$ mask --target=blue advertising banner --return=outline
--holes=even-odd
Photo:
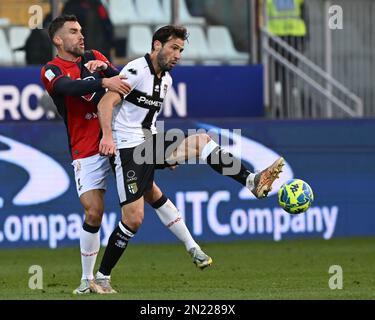
[[[171,73],[174,80],[173,89],[168,92],[161,115],[167,118],[241,117],[258,117],[263,116],[263,69],[261,65],[250,65],[246,66],[178,66]],[[12,68],[2,67],[0,71],[0,122],[26,120],[31,121],[57,119],[56,115],[50,110],[43,108],[38,102],[45,92],[40,79],[40,67]]]
[[[307,121],[288,121],[244,120],[199,122],[193,121],[170,120],[165,122],[165,128],[219,130],[230,141],[227,147],[235,156],[241,156],[246,166],[252,170],[259,170],[267,166],[281,154],[286,160],[284,171],[267,199],[255,200],[249,191],[230,178],[221,176],[205,164],[181,164],[174,172],[167,169],[156,172],[155,181],[166,195],[176,204],[197,241],[225,241],[245,239],[266,239],[276,241],[294,238],[320,237],[325,239],[354,236],[375,236],[375,199],[372,185],[375,180],[375,120]],[[72,167],[68,151],[65,128],[61,122],[18,123],[14,122],[0,125],[0,247],[20,247],[43,246],[53,248],[64,246],[78,245],[79,233],[82,224],[83,212],[76,193]],[[302,179],[309,183],[315,193],[315,201],[305,214],[291,215],[283,211],[277,204],[277,191],[281,184],[293,177]],[[160,221],[152,208],[146,204],[144,223],[135,237],[134,242],[156,243],[177,241]],[[114,179],[110,179],[106,195],[106,206],[101,229],[101,242],[105,245],[111,232],[120,219],[120,213]]]

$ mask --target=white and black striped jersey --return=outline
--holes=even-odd
[[[131,85],[132,91],[124,97],[123,102],[114,108],[112,124],[113,136],[115,142],[118,149],[134,147],[144,142],[146,134],[150,132],[153,134],[157,133],[155,123],[158,115],[161,111],[164,99],[168,90],[172,85],[172,78],[168,72],[163,72],[160,79],[158,79],[148,53],[144,57],[131,61],[119,73],[127,77],[126,81]]]

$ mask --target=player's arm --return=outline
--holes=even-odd
[[[123,81],[124,77],[122,76],[117,76],[109,78],[104,78],[92,80],[73,80],[68,77],[64,76],[56,80],[53,87],[55,93],[63,95],[74,96],[80,96],[91,93],[96,92],[106,87],[109,90],[117,92],[122,95],[124,95],[130,92],[131,88],[127,82]]]
[[[101,99],[98,105],[98,115],[103,135],[99,145],[99,153],[106,156],[111,156],[115,154],[116,148],[115,144],[113,140],[112,131],[112,120],[113,110],[116,105],[121,101],[121,97],[117,92],[108,91]]]
[[[103,96],[98,105],[98,115],[103,135],[99,147],[99,152],[104,155],[114,155],[115,153],[116,147],[113,141],[112,130],[112,121],[113,109],[122,99],[126,95],[119,95],[118,93],[109,91]],[[126,77],[127,81],[132,88],[136,88],[141,78],[141,72],[136,69],[135,66],[127,64],[121,71],[120,76]]]
[[[117,92],[123,95],[129,93],[131,89],[130,85],[126,82],[121,79],[126,79],[122,76],[117,76],[109,78],[98,79],[92,80],[73,80],[61,72],[60,68],[54,65],[48,65],[43,68],[42,73],[42,80],[48,89],[56,94],[62,95],[75,96],[80,96],[96,92],[104,88]]]

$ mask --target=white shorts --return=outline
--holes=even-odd
[[[107,179],[110,174],[111,168],[109,158],[98,154],[85,158],[74,160],[72,164],[74,168],[75,178],[77,192],[79,197],[84,193],[90,190],[102,189],[106,191],[107,183]]]

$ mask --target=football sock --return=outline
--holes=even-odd
[[[84,222],[81,230],[80,237],[80,249],[81,253],[82,273],[82,279],[88,279],[90,280],[94,278],[93,273],[94,268],[96,260],[100,247],[100,233],[99,231],[100,227],[95,227],[91,226]]]
[[[152,205],[161,221],[179,240],[183,242],[187,251],[194,247],[199,247],[199,245],[195,242],[188,229],[183,219],[178,210],[172,202],[163,194],[162,197],[154,203]]]
[[[107,246],[103,256],[99,270],[99,272],[105,276],[109,276],[113,268],[116,264],[125,250],[127,246],[128,242],[136,233],[133,231],[121,221],[120,221],[118,225],[114,230],[109,238]]]
[[[204,147],[201,154],[201,159],[206,161],[209,166],[214,170],[222,175],[228,176],[232,178],[240,183],[245,186],[251,186],[254,184],[254,180],[255,174],[251,173],[242,163],[240,160],[235,157],[230,153],[221,148],[215,141],[211,140]]]

